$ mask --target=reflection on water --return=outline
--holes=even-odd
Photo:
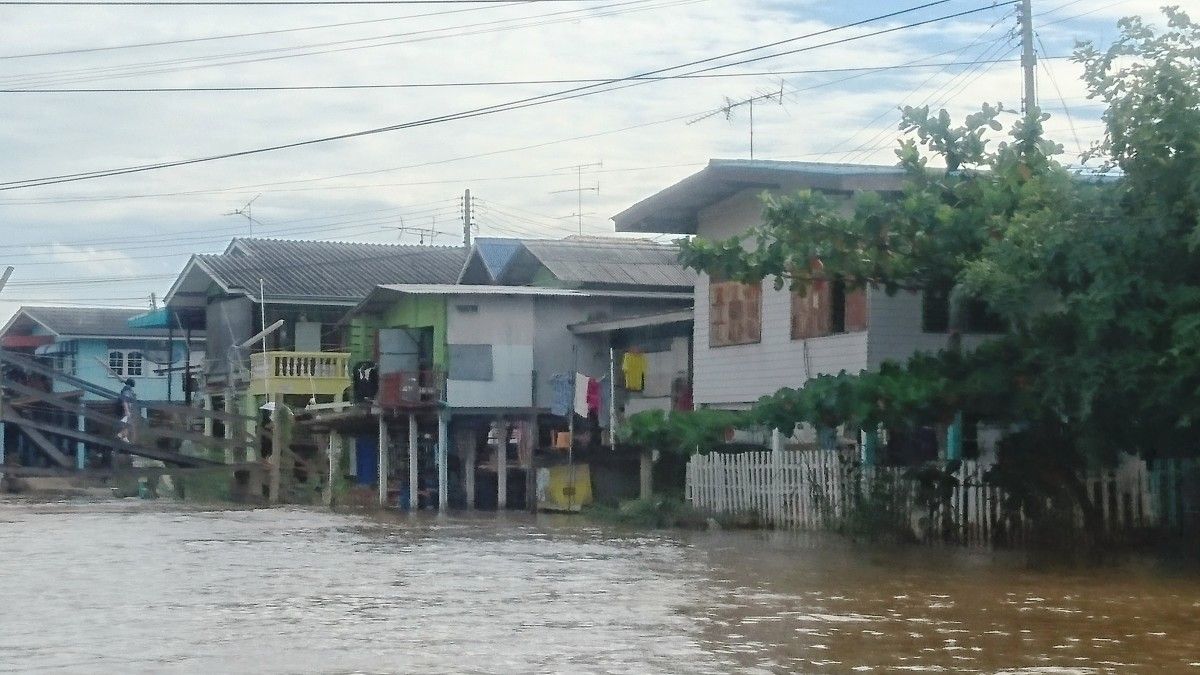
[[[1079,573],[1035,572],[956,550],[875,551],[838,542],[744,532],[636,534],[594,527],[573,518],[480,515],[448,518],[367,517],[296,510],[197,511],[131,501],[41,504],[0,500],[0,672],[601,672],[873,672],[899,671],[1108,672],[1155,666],[1164,671],[1200,670],[1200,582],[1136,570]]]

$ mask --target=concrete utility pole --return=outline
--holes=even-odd
[[[472,212],[471,194],[469,188],[464,190],[463,203],[463,244],[465,249],[470,249],[471,245]]]
[[[1036,82],[1035,78],[1037,61],[1033,43],[1033,30],[1031,0],[1021,0],[1019,15],[1021,30],[1022,54],[1021,61],[1024,73],[1024,88],[1023,111],[1028,117],[1036,107]]]

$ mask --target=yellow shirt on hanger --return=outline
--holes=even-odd
[[[645,384],[645,379],[647,368],[647,360],[646,355],[640,352],[627,352],[623,355],[622,362],[622,369],[625,381],[625,388],[629,391],[643,391]]]

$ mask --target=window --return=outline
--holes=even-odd
[[[792,292],[791,338],[795,340],[851,332],[865,331],[868,324],[867,301],[865,289],[848,291],[844,282],[839,280],[834,282],[815,283],[803,294]]]
[[[124,377],[142,377],[145,373],[143,352],[139,350],[109,350],[108,355],[108,366],[118,375]]]
[[[950,301],[951,291],[949,286],[938,286],[925,289],[922,293],[922,331],[928,333],[944,333],[949,331],[951,322],[951,305]],[[962,306],[962,332],[967,333],[1003,333],[1007,328],[1004,320],[990,309],[983,300],[973,298],[965,301]]]
[[[710,312],[709,318],[710,326],[709,343],[711,347],[716,347],[758,343],[761,339],[761,283],[745,284],[739,282],[711,280],[709,292]]]
[[[448,348],[449,366],[448,379],[459,381],[493,381],[493,361],[492,344],[450,344]]]

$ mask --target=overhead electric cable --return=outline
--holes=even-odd
[[[593,84],[456,113],[382,127],[246,150],[175,161],[6,182],[0,183],[0,190],[10,190],[156,170],[251,155],[423,126],[508,111],[591,95],[612,90],[608,89],[595,90],[599,85]],[[867,23],[947,2],[949,0],[937,0],[931,3],[800,36],[678,65],[637,74],[631,77],[642,77],[719,60]],[[763,60],[930,24],[991,9],[994,4],[909,24],[792,50],[709,67],[691,74]],[[622,78],[605,84],[615,84],[630,79]],[[641,83],[635,82],[619,88],[634,86]]]

